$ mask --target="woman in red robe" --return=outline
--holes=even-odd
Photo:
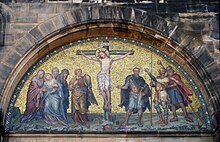
[[[43,70],[39,70],[36,76],[32,78],[31,82],[28,89],[26,103],[26,109],[23,116],[21,120],[21,122],[28,122],[34,119],[39,119],[43,118],[44,101],[43,96],[43,92],[42,88],[44,83],[44,79],[43,79],[45,72]]]

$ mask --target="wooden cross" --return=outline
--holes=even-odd
[[[101,41],[103,42],[99,43],[99,47],[106,49],[109,53],[109,55],[124,55],[130,51],[128,50],[109,50],[110,45],[111,45],[109,41],[107,40],[105,41]],[[79,50],[82,52],[86,55],[95,55],[96,54],[96,50]],[[79,51],[78,52],[77,50],[76,55],[81,55]],[[128,55],[132,55],[135,53],[133,52]]]
[[[110,50],[109,53],[111,55],[124,55],[130,51],[131,50]],[[95,55],[96,54],[96,50],[80,50],[82,52],[86,55]],[[82,55],[78,52],[80,51],[78,50],[77,49],[76,55]],[[131,53],[128,55],[132,55],[135,53]]]

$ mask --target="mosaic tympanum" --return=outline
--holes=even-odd
[[[6,131],[47,131],[70,132],[105,132],[109,131],[113,132],[153,131],[157,130],[184,131],[198,131],[203,130],[208,132],[211,128],[210,119],[205,102],[199,89],[188,73],[181,67],[181,63],[178,63],[166,54],[161,51],[136,40],[114,37],[97,37],[75,41],[58,48],[36,63],[25,75],[18,85],[11,100],[6,119]]]

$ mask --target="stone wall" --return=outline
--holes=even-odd
[[[41,3],[7,3],[7,5],[0,3],[0,28],[0,35],[0,62],[0,100],[4,101],[4,96],[2,96],[5,90],[7,79],[11,72],[16,66],[21,58],[33,47],[34,47],[52,34],[59,32],[74,24],[82,24],[90,21],[93,22],[103,21],[131,22],[147,26],[160,32],[180,45],[184,53],[187,52],[194,58],[191,62],[196,64],[200,73],[199,76],[204,79],[206,88],[210,95],[208,101],[210,112],[213,118],[214,127],[219,130],[220,110],[220,69],[219,65],[220,61],[219,32],[219,14],[218,3],[215,2],[211,3],[204,2],[206,3],[199,3],[200,5],[191,4],[183,5],[179,5],[175,3],[154,5],[154,3],[147,4],[115,4],[111,6],[107,5],[86,3],[82,4],[62,3],[57,4]],[[219,139],[218,133],[215,139]]]

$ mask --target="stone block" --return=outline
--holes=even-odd
[[[15,66],[21,57],[21,56],[16,53],[17,52],[11,51],[10,51],[7,56],[5,61],[7,64],[11,66]]]
[[[122,8],[120,7],[112,7],[112,12],[113,20],[118,21],[123,21],[123,15],[120,9]]]
[[[53,19],[52,19],[50,20],[49,20],[43,23],[38,26],[40,31],[41,31],[41,32],[43,36],[47,36],[52,33],[56,31],[57,29],[54,23],[53,24]]]
[[[182,42],[181,41],[182,30],[179,29],[179,25],[175,32],[171,35],[171,39],[172,39],[178,43]]]
[[[15,36],[14,31],[13,33],[6,34],[5,33],[3,37],[4,39],[4,45],[12,45],[15,41]]]
[[[132,21],[140,24],[142,24],[142,20],[143,21],[148,18],[148,13],[145,11],[137,9],[134,9],[134,15],[133,20],[135,21]]]
[[[79,8],[80,6],[80,4],[67,3],[64,3],[60,4],[54,4],[54,5],[56,8],[56,13],[60,13],[68,11],[73,8],[74,9],[75,8]]]
[[[203,67],[208,65],[212,63],[213,61],[214,63],[214,60],[210,55],[208,51],[206,49],[202,48],[202,49],[196,51],[198,52],[194,55],[197,61],[199,61],[199,62]]]
[[[23,14],[19,13],[15,13],[14,18],[15,16],[14,21],[14,22],[21,23],[37,23],[38,18],[37,15],[38,14],[25,14],[27,13]]]
[[[214,52],[214,46],[212,41],[208,42],[205,42],[203,45],[203,47],[209,51],[210,52]]]
[[[68,25],[68,21],[67,21],[66,17],[62,16],[64,15],[61,15],[57,16],[54,18],[52,20],[57,30],[58,29],[59,29],[63,28]]]
[[[5,80],[6,80],[11,71],[11,68],[1,63],[0,66],[0,79]]]
[[[214,111],[220,110],[220,95],[214,95],[216,96],[212,96],[209,101],[213,103],[212,104],[214,105]]]
[[[12,9],[13,9],[13,12],[16,13],[27,13],[29,10],[29,5],[25,4],[20,4],[22,3],[18,4],[12,4],[8,6]],[[19,0],[17,0],[17,1],[18,1]]]
[[[90,10],[91,15],[90,13],[91,17],[91,19],[94,20],[99,20],[100,19],[100,15],[99,11],[100,7],[91,7]]]
[[[21,23],[15,23],[11,25],[11,29],[19,31],[29,31],[36,26],[36,24],[30,23],[25,23],[27,24]]]
[[[46,13],[47,13],[51,14],[52,12],[52,14],[57,12],[56,9],[56,5],[58,4],[53,4],[39,3],[34,3],[30,4],[29,8],[29,12],[34,14],[43,13],[41,12]]]
[[[104,7],[100,7],[99,11],[100,19],[101,20],[111,20],[113,16],[113,14],[111,6],[102,6]]]
[[[47,13],[38,13],[38,23],[41,23],[51,18],[56,16],[57,15],[59,14],[57,13],[51,13],[53,14]]]
[[[34,36],[29,33],[26,33],[24,36],[24,38],[28,40],[29,42],[29,44],[30,42],[32,46],[33,45],[37,43],[38,41],[34,38],[36,37],[32,37]]]
[[[211,28],[209,22],[205,21],[204,22],[198,21],[200,22],[194,22],[194,19],[183,21],[181,21],[183,19],[180,19],[182,26],[182,29],[188,31],[195,31],[204,32],[211,31]]]
[[[0,46],[0,55],[2,53],[3,54],[7,54],[7,52],[8,52],[11,47],[12,49],[12,46]],[[1,57],[2,57],[2,56],[1,55]],[[0,59],[1,59],[1,58],[0,57]]]
[[[156,15],[160,16],[162,18],[167,21],[174,23],[180,22],[179,21],[180,17],[179,17],[178,13],[166,13],[162,12],[164,13],[156,13]]]
[[[211,55],[214,60],[218,62],[220,62],[220,53],[212,53]]]
[[[43,39],[43,35],[39,29],[39,27],[36,27],[29,32],[36,40],[38,42]]]
[[[17,40],[23,37],[27,32],[15,32],[15,40]]]
[[[214,62],[208,66],[205,66],[205,69],[209,75],[213,80],[217,78],[218,77],[219,77],[220,72],[220,68],[218,63]]]
[[[148,21],[149,25],[147,25],[161,32],[163,31],[163,28],[164,30],[167,24],[166,23],[166,21],[165,21],[160,17],[156,15],[150,14],[149,13],[148,19],[149,23]]]
[[[69,24],[74,24],[81,23],[81,20],[80,13],[79,9],[75,9],[75,10],[70,11],[70,14],[68,11],[67,16],[67,20]],[[73,21],[70,21],[71,20]]]
[[[218,90],[217,89],[219,95],[220,93],[220,74],[217,74],[219,75],[215,78],[213,78],[213,81],[216,86],[216,87]]]
[[[0,81],[0,100],[1,102],[2,93],[1,92],[3,88],[4,84],[4,82],[3,81]]]
[[[81,22],[87,22],[91,20],[91,14],[89,8],[90,7],[85,7],[87,8],[80,8],[79,10],[79,14],[81,15],[79,15],[81,18]]]
[[[131,21],[133,8],[127,7],[122,7],[121,10],[123,17],[123,21]]]
[[[178,25],[175,24],[168,21],[166,21],[163,29],[162,30],[163,34],[170,38],[171,38],[171,36],[175,33],[178,28]]]
[[[17,44],[15,48],[15,50],[19,53],[23,55],[30,49],[32,45],[31,44],[26,38],[22,38]]]

